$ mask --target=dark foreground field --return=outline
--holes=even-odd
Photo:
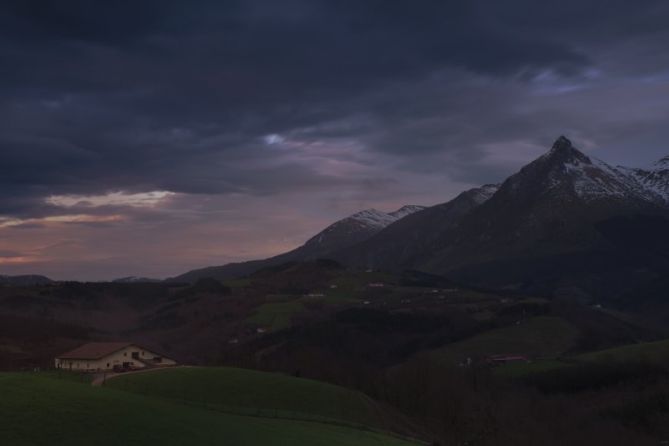
[[[128,377],[128,383],[118,382],[119,386],[92,387],[87,382],[51,374],[29,373],[0,373],[0,445],[67,445],[74,444],[111,445],[319,445],[409,445],[413,443],[375,432],[354,421],[337,423],[318,412],[321,408],[326,415],[334,415],[327,404],[327,398],[342,399],[341,410],[348,406],[352,418],[360,417],[360,421],[370,420],[373,416],[364,400],[351,392],[331,386],[319,393],[318,384],[305,383],[306,388],[312,392],[291,396],[290,377],[283,384],[284,398],[277,397],[270,406],[274,412],[261,410],[269,407],[247,407],[258,401],[256,397],[244,401],[246,390],[253,391],[243,384],[262,384],[264,374],[257,374],[249,378],[239,378],[244,372],[232,372],[217,376],[222,379],[236,374],[241,387],[235,386],[229,388],[236,396],[220,401],[226,405],[226,412],[211,399],[211,405],[202,404],[201,394],[195,393],[191,401],[171,397],[167,386],[164,395],[158,390],[174,376],[158,377],[152,395],[134,393],[131,383],[136,377],[140,390],[142,380],[151,374]],[[202,384],[202,379],[216,378],[216,374],[187,372],[177,378],[184,385],[183,390],[198,389]],[[248,404],[235,414],[236,404],[242,401]],[[320,395],[305,404],[303,399],[310,394]]]

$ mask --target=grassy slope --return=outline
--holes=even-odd
[[[374,402],[360,393],[337,386],[321,382],[278,374],[241,369],[217,367],[205,368],[180,368],[121,376],[109,381],[106,385],[115,388],[173,400],[189,401],[214,407],[218,405],[223,409],[278,411],[290,417],[293,412],[295,416],[320,417],[373,426],[380,426],[379,412]]]
[[[436,351],[437,356],[452,363],[464,360],[468,357],[477,358],[498,354],[520,354],[532,356],[556,356],[569,349],[578,335],[578,331],[563,319],[552,317],[535,317],[524,321],[520,324],[489,331],[465,340],[451,344]]]
[[[499,376],[509,378],[521,378],[532,374],[550,371],[564,367],[572,366],[572,363],[566,362],[559,360],[549,359],[547,360],[541,360],[528,363],[520,363],[522,362],[508,364],[495,368],[495,373]]]
[[[500,376],[515,377],[522,377],[536,373],[545,372],[567,367],[591,364],[597,362],[617,363],[634,362],[643,362],[665,366],[669,365],[669,340],[627,345],[579,355],[561,360],[544,360],[526,364],[510,364],[497,368],[497,372]]]
[[[580,355],[574,358],[579,361],[620,361],[639,360],[665,364],[669,364],[669,340],[652,342],[629,345],[608,349]]]
[[[121,444],[126,446],[155,444],[168,445],[349,445],[407,445],[402,441],[363,431],[316,423],[237,416],[106,388],[97,388],[65,380],[25,373],[21,374],[0,374],[0,443],[14,446],[31,445],[47,445],[52,446],[76,444],[115,445]]]
[[[292,318],[295,314],[303,310],[304,304],[298,299],[289,301],[274,303],[266,303],[257,308],[256,313],[246,321],[274,331],[290,327]]]

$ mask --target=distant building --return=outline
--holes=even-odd
[[[61,369],[92,372],[99,371],[110,371],[116,369],[139,369],[152,367],[177,365],[176,361],[136,344],[127,342],[95,342],[85,344],[73,350],[63,354],[55,358],[55,367]]]

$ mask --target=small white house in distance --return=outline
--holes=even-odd
[[[127,342],[94,342],[85,344],[73,350],[63,354],[55,358],[55,367],[59,369],[93,372],[100,371],[123,370],[176,365],[176,361],[136,344]]]

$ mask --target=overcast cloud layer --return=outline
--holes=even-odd
[[[0,11],[0,274],[41,273],[57,278],[97,280],[129,275],[166,277],[196,267],[269,256],[295,247],[332,221],[369,206],[389,211],[406,204],[430,205],[446,201],[467,187],[499,181],[546,150],[557,136],[565,134],[587,153],[614,163],[643,166],[669,153],[669,4],[665,1],[476,1],[313,0],[165,1],[15,1],[3,1]]]

